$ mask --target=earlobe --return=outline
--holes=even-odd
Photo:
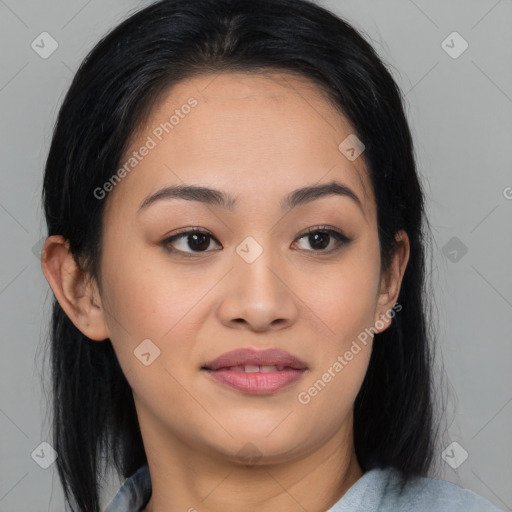
[[[382,277],[375,322],[379,333],[388,328],[391,323],[391,316],[388,311],[396,304],[400,291],[403,278],[410,254],[410,247],[409,238],[407,234],[404,230],[400,230],[395,237],[397,242],[394,254],[387,273]]]
[[[100,341],[108,338],[109,334],[106,324],[104,311],[96,284],[79,266],[69,249],[69,242],[60,235],[49,236],[42,250],[41,263],[42,270],[60,305],[75,326],[90,339]]]

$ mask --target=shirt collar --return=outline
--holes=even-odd
[[[146,463],[138,469],[135,473],[125,480],[119,490],[105,510],[105,512],[141,512],[146,506],[151,496],[152,488],[149,471],[149,467]]]

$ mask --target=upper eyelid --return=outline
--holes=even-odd
[[[204,234],[210,236],[217,244],[222,245],[213,234],[206,230],[197,228],[186,228],[186,230],[175,233],[175,234],[165,238],[162,242],[164,245],[168,245],[172,242],[182,237],[193,234]],[[184,252],[186,251],[176,250],[178,252]],[[209,251],[202,251],[205,252],[211,252]]]
[[[198,228],[186,228],[186,229],[187,230],[181,231],[170,236],[165,238],[163,241],[167,241],[176,239],[183,236],[193,234],[204,234],[208,235],[215,240],[220,244],[220,243],[217,239],[212,233],[207,230]]]
[[[336,234],[340,236],[343,240],[336,240],[341,244],[350,242],[354,239],[346,235],[343,231],[338,228],[322,225],[309,227],[294,239],[294,242],[312,233],[321,232],[328,232]],[[217,244],[222,245],[212,233],[203,228],[197,228],[191,227],[189,228],[184,228],[184,230],[167,237],[163,241],[164,244],[169,244],[173,241],[187,235],[196,234],[204,234],[210,236]],[[212,251],[200,251],[196,253],[193,252],[187,253],[187,251],[175,250],[177,252],[181,252],[187,254],[200,254]],[[330,251],[313,251],[320,253]]]
[[[209,231],[203,228],[196,228],[192,227],[190,228],[184,228],[184,230],[165,238],[164,241],[168,241],[185,235],[198,233],[201,234],[207,234],[218,242],[217,238]],[[315,226],[308,228],[297,236],[300,238],[309,234],[321,231],[332,231],[349,238],[343,231],[338,228],[327,226],[319,225],[321,226]]]

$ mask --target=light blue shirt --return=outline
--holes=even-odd
[[[462,488],[450,482],[430,478],[420,477],[407,484],[403,491],[400,495],[398,473],[395,469],[375,469],[368,471],[356,482],[349,489],[341,499],[326,512],[502,512],[487,500],[470,490]],[[105,512],[141,512],[147,504],[151,496],[152,489],[148,466],[144,465],[122,484],[118,492],[105,510]]]

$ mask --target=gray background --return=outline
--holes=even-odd
[[[390,68],[406,96],[406,106],[415,141],[419,169],[426,189],[428,211],[435,236],[433,275],[440,327],[440,341],[450,395],[446,419],[448,438],[442,448],[455,441],[459,444],[445,456],[454,466],[460,463],[464,448],[469,458],[454,469],[442,459],[442,449],[437,454],[443,477],[483,495],[502,510],[512,510],[512,377],[512,279],[510,269],[512,250],[512,138],[512,0],[449,1],[403,0],[333,0],[323,3],[363,31]],[[0,223],[2,236],[0,278],[1,347],[0,368],[0,512],[64,510],[62,493],[54,465],[44,470],[30,457],[43,441],[49,441],[48,405],[41,383],[46,380],[40,341],[46,331],[51,292],[40,269],[38,254],[45,229],[40,202],[42,171],[58,107],[81,60],[102,35],[144,2],[127,1],[0,0],[0,33],[2,40],[0,87],[2,160],[1,164]],[[57,51],[43,60],[30,45],[45,30],[58,42]],[[441,43],[455,30],[470,44],[465,52],[453,59]],[[113,496],[119,483],[115,478],[105,490],[105,503]],[[461,41],[447,39],[454,52],[462,49]]]

